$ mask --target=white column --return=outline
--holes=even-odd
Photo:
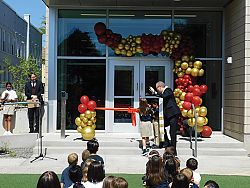
[[[26,35],[27,33],[26,40],[26,60],[28,60],[29,56],[29,50],[30,42],[29,44],[30,40],[30,15],[28,14],[24,14],[24,19],[27,23],[27,30]]]

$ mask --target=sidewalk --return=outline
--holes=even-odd
[[[61,174],[62,170],[68,165],[67,160],[68,152],[63,152],[59,154],[53,153],[48,146],[48,157],[57,158],[57,160],[53,160],[46,158],[43,160],[38,159],[32,163],[29,162],[38,155],[38,150],[35,150],[33,156],[28,159],[4,158],[0,158],[0,165],[1,173],[16,174],[40,174],[47,170],[51,170],[57,173]],[[210,156],[202,155],[197,157],[199,164],[198,171],[202,174],[229,175],[243,175],[250,176],[250,157],[244,156]],[[141,174],[145,173],[145,165],[147,161],[147,158],[136,154],[134,155],[130,154],[128,155],[112,153],[108,154],[104,154],[101,147],[99,153],[104,159],[105,163],[105,167],[106,173],[120,173],[137,174]],[[182,169],[185,165],[186,160],[193,156],[187,155],[178,155],[181,161],[181,167]],[[47,135],[47,141],[53,138],[56,139],[58,135]],[[86,148],[86,142],[79,142],[82,146],[82,150]],[[79,164],[81,161],[81,152],[76,152],[79,156]],[[108,137],[103,137],[99,139],[108,140]],[[131,142],[131,140],[127,140],[124,137],[124,141]],[[178,148],[178,151],[181,151],[183,146]],[[179,144],[185,141],[179,140]],[[159,151],[163,154],[163,149]],[[212,138],[207,141],[211,142]],[[222,139],[216,138],[221,141]],[[223,138],[226,135],[222,135]],[[66,142],[66,140],[61,142]],[[45,138],[46,141],[46,135]]]

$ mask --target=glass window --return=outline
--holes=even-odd
[[[59,10],[58,17],[58,55],[61,56],[105,56],[106,48],[104,44],[100,44],[94,31],[94,26],[97,22],[101,22],[106,23],[106,11],[102,11],[80,10]]]
[[[57,128],[60,129],[61,107],[61,91],[66,91],[68,94],[68,98],[66,108],[66,129],[76,129],[75,120],[76,117],[79,117],[78,106],[80,104],[80,100],[81,96],[86,95],[92,100],[96,101],[98,107],[105,107],[105,99],[106,77],[106,67],[105,60],[95,60],[58,60],[58,96],[58,124]],[[97,115],[96,128],[98,130],[104,130],[105,122],[105,111],[96,111]]]
[[[113,10],[109,11],[109,28],[115,33],[121,34],[123,38],[127,38],[130,35],[136,36],[138,35],[142,35],[143,33],[148,34],[152,33],[150,34],[158,35],[160,34],[162,30],[166,29],[167,30],[171,30],[171,12],[169,11],[122,11]],[[111,49],[109,49],[109,55],[114,56],[114,51]]]
[[[186,46],[190,49],[190,45],[194,47],[194,55],[197,57],[222,57],[222,48],[221,44],[222,38],[222,12],[202,12],[194,11],[196,12],[186,11],[175,11],[175,20],[174,18],[175,26],[175,31],[180,33],[185,39]],[[194,45],[193,45],[189,44],[190,38]]]

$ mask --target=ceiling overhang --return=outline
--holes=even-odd
[[[43,1],[48,7],[52,6],[73,7],[80,7],[78,6],[87,7],[150,7],[148,8],[157,7],[167,8],[170,7],[191,7],[189,8],[195,7],[195,8],[199,7],[203,7],[203,8],[207,7],[214,8],[212,7],[220,8],[225,6],[233,0],[135,0],[83,0],[43,0]]]

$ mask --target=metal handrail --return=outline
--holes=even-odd
[[[197,157],[197,149],[198,151],[197,142],[197,136],[198,138],[197,129],[197,125],[198,127],[197,122],[197,117],[196,110],[194,104],[192,104],[192,108],[194,113],[195,123],[194,129],[195,131],[195,148],[193,148],[193,142],[192,133],[192,129],[190,132],[190,147],[192,150],[192,155],[195,157]]]

